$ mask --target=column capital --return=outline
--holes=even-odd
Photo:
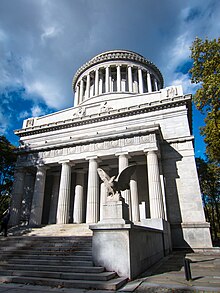
[[[42,170],[46,171],[46,170],[50,169],[50,167],[46,165],[41,163],[41,164],[36,165],[37,170]]]
[[[114,156],[123,156],[121,155],[128,157],[126,158],[131,158],[131,155],[130,157],[129,152],[118,152],[114,154],[116,155]]]
[[[159,150],[156,148],[152,149],[146,148],[148,149],[143,149],[143,151],[145,154],[146,155],[150,153],[156,153],[158,155]]]
[[[75,166],[75,163],[69,160],[61,160],[57,163],[59,164],[63,165],[61,164],[67,164],[72,167],[73,166]]]
[[[89,160],[96,160],[98,162],[102,160],[97,156],[93,155],[94,156],[88,156],[84,159]]]

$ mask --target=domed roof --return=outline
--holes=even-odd
[[[150,61],[145,58],[141,55],[135,52],[128,50],[122,50],[118,49],[120,50],[113,50],[107,51],[97,55],[83,65],[79,68],[74,76],[72,84],[73,90],[74,90],[77,81],[80,75],[84,72],[91,67],[100,63],[103,63],[107,61],[121,61],[119,60],[128,61],[134,61],[135,63],[139,63],[149,68],[154,71],[157,75],[160,81],[161,87],[163,87],[164,81],[163,82],[163,77],[159,69]]]

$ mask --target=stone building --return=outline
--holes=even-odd
[[[137,169],[130,182],[130,190],[123,191],[123,196],[129,207],[129,216],[131,221],[139,225],[154,226],[154,219],[161,219],[169,223],[172,242],[172,247],[191,247],[196,248],[211,247],[209,225],[205,220],[196,169],[193,145],[191,103],[191,94],[184,95],[181,86],[164,87],[163,77],[160,71],[154,64],[135,52],[124,50],[115,50],[105,52],[96,56],[79,68],[74,77],[72,86],[75,94],[74,107],[41,117],[24,120],[22,129],[14,131],[20,138],[20,146],[15,177],[13,196],[11,224],[16,225],[25,220],[31,225],[81,223],[97,223],[103,216],[103,204],[106,200],[106,191],[98,176],[97,167],[101,168],[111,176],[116,175],[130,164],[137,164]]]

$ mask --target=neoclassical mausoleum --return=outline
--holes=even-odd
[[[110,176],[116,175],[129,165],[136,164],[136,170],[130,181],[130,190],[123,191],[122,195],[128,205],[130,221],[142,227],[158,228],[158,219],[168,224],[168,232],[173,248],[186,247],[198,248],[211,247],[209,225],[205,220],[196,169],[194,154],[192,128],[191,94],[183,94],[182,85],[165,87],[163,77],[159,69],[151,62],[139,54],[126,50],[114,50],[99,54],[80,67],[73,79],[74,107],[44,116],[24,120],[23,127],[14,132],[20,137],[20,141],[13,194],[11,224],[16,225],[24,221],[31,225],[81,223],[95,224],[103,220],[103,206],[106,202],[106,189],[97,172],[97,168],[101,168]]]

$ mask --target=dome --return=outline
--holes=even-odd
[[[85,100],[102,95],[109,95],[121,93],[130,95],[148,93],[160,90],[163,86],[163,77],[160,71],[153,63],[146,59],[141,55],[129,50],[110,50],[97,55],[80,67],[74,76],[72,86],[75,93],[75,106],[79,105]]]

